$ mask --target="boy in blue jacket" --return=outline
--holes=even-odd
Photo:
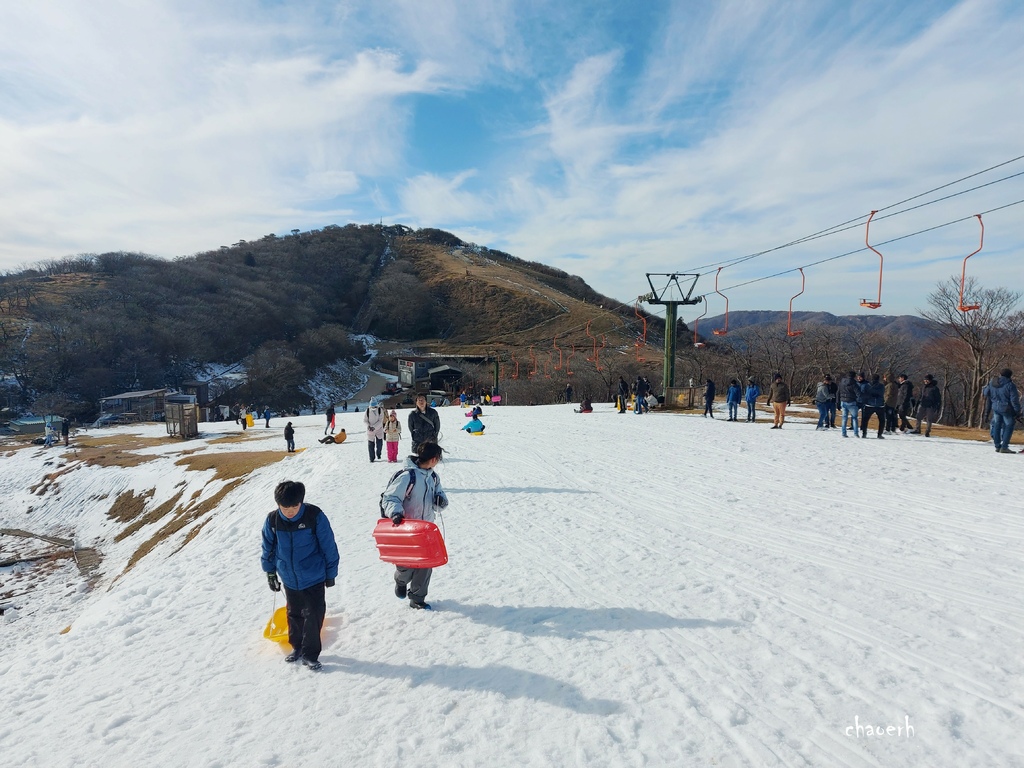
[[[289,663],[300,661],[313,672],[322,668],[318,658],[321,651],[321,631],[326,611],[325,589],[335,585],[340,557],[330,523],[320,508],[304,502],[305,487],[301,482],[285,481],[276,486],[274,497],[279,508],[268,514],[262,530],[262,567],[272,591],[280,591],[283,583],[286,599],[290,643],[293,650],[284,660]]]

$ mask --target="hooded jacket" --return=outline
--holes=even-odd
[[[847,376],[840,381],[838,395],[841,403],[853,403],[858,402],[860,395],[860,389],[859,384],[854,377]]]
[[[862,404],[867,407],[874,408],[883,408],[885,404],[884,399],[884,385],[880,382],[876,382],[866,383],[862,390]]]
[[[739,384],[733,384],[728,387],[726,399],[727,403],[737,404],[741,402],[741,390]]]
[[[448,499],[441,485],[440,479],[434,471],[422,469],[409,457],[402,471],[396,474],[389,483],[382,498],[383,509],[386,516],[391,517],[398,512],[406,518],[433,522],[435,518],[435,509],[445,509],[448,505]],[[412,474],[416,474],[411,493],[409,490]]]
[[[937,383],[933,381],[924,383],[921,391],[920,404],[922,408],[933,409],[937,410],[941,408],[941,393]]]
[[[900,383],[896,406],[900,410],[910,410],[912,406],[913,393],[914,387],[911,381],[908,379]]]
[[[267,573],[277,572],[282,583],[291,590],[302,590],[337,577],[340,557],[331,526],[327,518],[319,508],[313,505],[303,504],[295,518],[289,520],[278,510],[266,518],[262,533],[262,570]],[[313,514],[317,516],[314,532],[311,522]]]
[[[1019,394],[1017,388],[1010,379],[1001,375],[993,378],[983,390],[983,395],[987,398],[989,407],[994,413],[1016,416],[1021,413],[1021,408]]]
[[[383,439],[384,435],[384,429],[385,411],[381,406],[370,405],[365,412],[363,420],[366,427],[366,432],[368,441]]]
[[[751,403],[755,402],[760,395],[761,391],[758,385],[751,382],[746,388],[744,397],[745,397],[746,402]]]

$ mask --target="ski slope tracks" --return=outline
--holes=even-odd
[[[698,766],[1024,766],[1024,512],[1020,490],[1024,455],[997,455],[990,444],[905,436],[848,440],[806,424],[732,423],[679,414],[621,415],[599,403],[592,415],[575,414],[572,406],[485,408],[483,437],[462,433],[463,408],[440,409],[446,458],[437,470],[452,502],[442,519],[451,563],[435,571],[429,592],[434,612],[412,611],[393,595],[392,569],[378,560],[372,537],[381,492],[396,466],[368,461],[360,413],[337,414],[350,436],[344,445],[319,445],[323,416],[295,418],[300,454],[284,455],[283,418],[226,441],[235,424],[206,424],[200,441],[147,441],[137,452],[151,459],[134,467],[83,465],[39,486],[45,475],[75,462],[63,448],[0,450],[0,526],[66,536],[104,551],[102,569],[91,589],[68,559],[43,579],[27,564],[0,569],[0,591],[20,592],[0,621],[0,755],[16,766]],[[275,603],[259,564],[260,528],[280,479],[301,480],[333,524],[342,557],[337,587],[330,589],[320,673],[283,663],[284,649],[261,636]],[[107,515],[114,498],[127,490],[146,495],[146,511],[173,499],[218,499],[209,513],[159,543],[125,573],[129,558],[160,524],[115,541],[125,526]],[[174,463],[189,454],[280,450],[282,457],[247,474],[239,484]],[[162,424],[91,433],[161,437]],[[1,536],[6,555],[16,542]]]

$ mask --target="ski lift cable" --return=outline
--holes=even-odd
[[[795,267],[784,270],[768,275],[727,286],[724,290],[732,290],[761,282],[767,280],[783,276],[797,272],[801,269],[805,269],[865,252],[869,249],[865,247],[848,251],[829,257],[802,265],[801,267]],[[975,214],[950,221],[877,243],[878,246],[883,246],[943,228],[969,220],[975,216],[979,215],[983,216],[1010,208],[1019,205],[1024,204],[1024,198],[1016,201],[999,206],[983,211],[979,214]],[[603,308],[608,312],[612,312],[629,307],[632,302],[620,302],[619,304]],[[567,335],[575,331],[584,329],[585,328],[589,329],[589,325],[592,320],[586,323],[566,330],[561,335]],[[705,294],[701,294],[693,297],[704,301],[707,306],[707,296],[714,292],[711,291]],[[1004,165],[1017,160],[1024,159],[1024,155],[1017,157],[999,165]],[[972,175],[978,175],[999,166],[998,165]],[[888,207],[877,209],[881,211],[894,206],[886,206]],[[596,346],[596,339],[588,333],[587,335],[594,340]],[[906,202],[915,198],[908,198],[902,202]],[[655,312],[655,316],[662,317]],[[950,184],[954,184],[958,182],[950,182]],[[518,370],[518,361],[516,361],[517,367]],[[940,189],[943,187],[939,187],[935,189]],[[879,217],[878,220],[885,217]],[[786,246],[778,246],[781,248]]]
[[[800,267],[795,267],[780,271],[773,274],[755,278],[729,286],[724,290],[732,290],[796,272],[800,269],[805,269],[869,251],[867,247],[863,247],[805,264]],[[957,219],[884,241],[875,244],[879,247],[970,220],[979,215],[986,215],[1018,205],[1024,204],[1024,198],[983,212]],[[705,298],[715,291],[709,291],[708,293],[702,294],[699,298]]]
[[[732,260],[728,262],[719,262],[725,266],[734,266],[782,249],[859,228],[863,215],[832,228],[769,249]],[[1023,171],[1014,174],[914,206],[897,211],[874,219],[878,221],[893,217],[965,194],[1014,178],[1024,175]],[[891,205],[884,208],[877,209],[874,214],[895,206]],[[701,274],[701,276],[710,274],[710,270]],[[718,265],[711,265],[712,269]]]
[[[713,269],[719,266],[729,266],[741,263],[765,254],[855,228],[864,218],[864,214],[789,242],[735,259],[698,266],[683,271],[688,272],[698,272],[705,269]],[[1021,155],[902,200],[877,209],[878,212],[883,212],[949,187],[1017,161],[1024,159],[1024,155]],[[1020,176],[1024,172],[1020,172],[916,206],[879,218],[886,218],[958,196]]]

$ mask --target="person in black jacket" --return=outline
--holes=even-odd
[[[703,417],[709,417],[713,418],[713,405],[716,394],[716,389],[714,381],[711,379],[707,379],[704,394],[704,399],[705,405]]]
[[[838,394],[842,409],[842,436],[847,437],[848,422],[852,422],[851,426],[855,437],[859,431],[858,420],[859,412],[858,401],[860,397],[860,390],[855,373],[851,370],[839,383]]]
[[[905,433],[911,429],[911,425],[907,417],[912,412],[912,403],[914,388],[912,384],[905,373],[901,373],[896,379],[899,384],[899,388],[896,405],[897,415],[899,422],[898,426],[901,433]]]
[[[629,395],[629,385],[620,374],[618,386],[618,396],[617,405],[619,413],[625,413]]]
[[[882,440],[885,423],[885,409],[884,396],[885,388],[878,374],[874,374],[869,382],[862,387],[862,395],[863,409],[861,421],[861,438],[867,438],[868,425],[871,415],[876,415],[878,421],[877,438]]]
[[[941,393],[937,384],[931,374],[927,374],[924,378],[920,399],[916,426],[911,434],[921,434],[921,424],[923,419],[926,423],[925,436],[929,437],[933,422],[938,419],[941,408]]]
[[[440,432],[440,419],[436,410],[428,405],[424,394],[418,394],[415,400],[415,407],[411,412],[408,418],[408,426],[414,451],[421,443],[429,442],[437,443]]]
[[[284,429],[284,437],[286,441],[287,451],[290,452],[295,452],[294,435],[294,429],[291,422],[289,421]]]

